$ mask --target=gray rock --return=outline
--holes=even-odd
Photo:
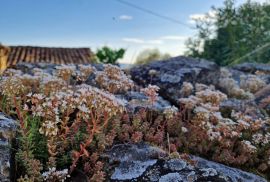
[[[270,64],[252,63],[245,63],[237,65],[236,65],[231,68],[230,71],[233,75],[234,78],[238,78],[240,76],[238,75],[244,74],[246,75],[251,74],[256,75],[262,79],[268,84],[270,83]]]
[[[270,64],[266,64],[254,63],[241,63],[243,64],[239,64],[232,67],[232,68],[243,72],[255,74],[255,72],[259,71],[264,73],[266,74],[270,74]]]
[[[134,81],[138,84],[145,87],[149,84],[156,85],[160,87],[160,95],[174,104],[178,104],[178,100],[181,96],[179,91],[181,88],[183,82],[200,83],[208,84],[212,84],[216,85],[218,82],[220,72],[218,66],[214,63],[203,60],[199,60],[191,58],[183,57],[176,57],[167,60],[161,61],[154,61],[146,65],[137,66],[130,69],[130,73]]]
[[[107,152],[107,156],[109,157],[109,162],[112,163],[117,162],[136,161],[145,161],[153,159],[157,159],[159,157],[166,157],[167,155],[168,154],[164,151],[156,147],[153,147],[146,144],[140,144],[136,145],[128,144],[120,144],[112,147],[112,149]]]
[[[265,118],[264,117],[264,116],[258,108],[258,106],[256,102],[252,100],[242,100],[236,99],[232,98],[234,99],[229,99],[222,102],[221,101],[220,107],[220,111],[224,117],[230,118],[233,110],[238,112],[239,111],[248,114],[253,117],[253,119]]]
[[[122,99],[125,100],[126,106],[129,111],[133,113],[134,113],[140,109],[143,108],[148,109],[153,111],[162,112],[166,109],[170,107],[172,107],[171,106],[170,102],[166,100],[161,97],[158,97],[157,101],[153,104],[149,103],[148,101],[148,97],[144,94],[140,92],[133,91],[129,91],[124,94],[118,95],[117,96],[117,97]]]
[[[202,171],[204,171],[204,174],[207,174],[211,176],[213,175],[214,176],[218,173],[222,174],[225,178],[226,179],[230,179],[230,181],[235,182],[243,181],[244,182],[264,182],[268,181],[263,178],[258,176],[251,173],[246,172],[239,169],[229,167],[222,164],[206,160],[202,158],[196,156],[192,156],[192,160],[193,159],[197,161],[197,167],[202,168],[203,168]]]
[[[160,80],[161,78],[161,82],[166,83],[166,82],[171,83],[173,84],[178,83],[181,81],[181,76],[183,75],[176,75],[170,74],[164,73],[166,74],[161,75]]]
[[[192,181],[196,182],[207,181],[226,182],[243,181],[252,182],[266,182],[266,180],[260,177],[250,173],[246,172],[217,163],[206,160],[195,156],[191,156],[193,159],[198,161],[198,165],[192,167],[185,161],[181,159],[169,159],[165,152],[158,148],[150,146],[146,144],[140,144],[136,145],[130,144],[122,144],[116,145],[105,155],[109,158],[109,164],[111,172],[109,172],[109,179],[106,181],[152,181],[159,182]]]
[[[166,168],[173,171],[179,171],[185,168],[186,168],[187,164],[186,162],[178,159],[172,159],[168,161],[167,160],[164,166]]]
[[[160,177],[159,182],[181,182],[182,180],[181,175],[180,177],[179,173],[169,173]]]
[[[2,113],[0,113],[0,157],[1,155],[0,162],[0,181],[3,182],[7,182],[11,180],[11,163],[13,162],[11,156],[11,148],[12,140],[15,136],[16,128],[16,121],[13,120],[9,118]]]
[[[130,180],[138,178],[146,171],[148,167],[152,166],[158,161],[156,160],[148,160],[146,161],[126,161],[121,163],[115,170],[111,177],[112,180]]]

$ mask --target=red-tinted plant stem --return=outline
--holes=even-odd
[[[16,110],[16,112],[20,122],[21,129],[24,131],[25,129],[24,121],[20,111],[19,107],[17,103],[16,97],[14,95],[13,99]]]
[[[75,168],[78,161],[80,157],[84,154],[84,150],[92,143],[94,136],[95,133],[99,132],[99,129],[97,125],[97,120],[101,119],[100,118],[100,116],[97,117],[97,119],[95,119],[93,111],[90,112],[91,118],[91,122],[88,122],[87,123],[87,127],[89,132],[90,130],[90,134],[88,138],[85,142],[81,144],[81,146],[79,154],[80,155],[76,155],[70,168],[70,173],[72,173]],[[104,123],[101,128],[102,128],[106,127],[109,120],[108,118],[108,114],[106,112],[104,115]],[[90,123],[91,123],[93,124],[91,125]],[[92,130],[91,128],[92,126]]]

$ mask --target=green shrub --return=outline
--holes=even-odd
[[[113,49],[106,46],[105,46],[100,49],[98,49],[96,55],[99,61],[99,62],[107,64],[114,64],[118,61],[116,60],[123,58],[126,50],[122,48],[118,50],[113,50]]]
[[[137,58],[135,64],[147,64],[151,62],[152,61],[167,59],[171,57],[169,54],[163,54],[157,49],[147,49],[143,51],[137,56]]]
[[[215,62],[220,65],[229,65],[247,61],[269,63],[270,61],[270,20],[270,4],[266,3],[262,4],[249,1],[237,7],[234,0],[225,0],[223,7],[217,8],[213,7],[214,17],[212,12],[205,15],[205,18],[197,19],[196,24],[197,34],[194,38],[190,38],[186,43],[187,49],[186,55],[194,57],[204,58]]]

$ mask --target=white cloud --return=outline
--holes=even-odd
[[[139,44],[153,44],[157,45],[159,44],[163,44],[163,41],[159,39],[151,40],[146,40],[138,38],[123,38],[122,41],[130,43]]]
[[[208,11],[207,13],[203,14],[192,14],[189,16],[189,20],[188,22],[192,24],[195,24],[196,20],[209,20],[209,16],[212,20],[213,19],[217,16],[217,12],[213,10]]]
[[[146,42],[142,39],[136,38],[123,38],[122,40],[125,42],[134,43],[138,44],[142,44]]]
[[[156,40],[150,40],[146,41],[146,44],[163,44],[163,41],[158,39]]]
[[[253,2],[257,2],[262,4],[267,2],[270,3],[270,1],[268,0],[252,0]]]
[[[171,35],[167,35],[169,36],[164,36],[160,38],[163,40],[171,40],[182,41],[187,39],[189,37],[185,36],[181,36]]]
[[[152,45],[160,45],[168,42],[175,41],[184,41],[188,38],[187,36],[175,35],[165,35],[167,36],[162,36],[156,39],[152,39],[148,40],[141,38],[123,38],[122,41],[135,44],[139,44]]]
[[[206,18],[206,14],[192,14],[188,17],[192,20],[205,19]]]
[[[121,15],[120,17],[119,15],[119,20],[127,20],[125,21],[129,20],[132,20],[134,18],[132,16],[128,15]]]

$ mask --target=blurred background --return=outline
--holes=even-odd
[[[165,59],[173,56],[184,55],[203,58],[214,61],[220,65],[228,65],[248,61],[269,63],[270,59],[270,4],[268,0],[209,0],[205,1],[197,0],[182,1],[178,0],[171,0],[167,1],[157,0],[73,0],[11,0],[1,1],[0,12],[0,42],[4,45],[10,46],[18,45],[25,46],[62,47],[88,47],[95,53],[97,61],[104,62],[118,62],[122,64],[143,64],[152,60]],[[108,61],[108,57],[113,58]]]

